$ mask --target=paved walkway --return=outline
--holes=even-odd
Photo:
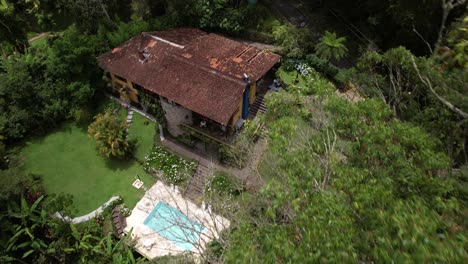
[[[157,123],[157,121],[154,116],[151,115],[139,109],[124,101],[119,98],[113,96],[109,94],[106,94],[107,97],[117,102],[130,111],[133,111],[138,113],[150,120]]]
[[[56,212],[53,216],[58,218],[64,221],[67,221],[75,224],[87,221],[93,218],[97,215],[103,212],[103,211],[109,204],[118,199],[119,199],[119,196],[113,196],[105,203],[101,206],[95,210],[85,215],[73,218],[71,218],[67,216],[63,216],[58,212]]]
[[[161,144],[178,153],[189,158],[196,160],[203,166],[211,169],[212,170],[222,171],[232,175],[241,180],[245,184],[247,189],[251,191],[257,191],[263,186],[264,182],[258,174],[257,168],[259,163],[266,148],[266,139],[262,139],[257,142],[254,147],[251,154],[252,156],[249,163],[243,169],[239,169],[222,165],[218,161],[214,160],[210,160],[204,157],[197,153],[193,150],[172,141],[168,139],[161,140]]]

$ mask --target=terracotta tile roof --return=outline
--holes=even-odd
[[[168,56],[163,61],[160,68],[154,74],[159,76],[157,83],[153,82],[147,82],[144,87],[169,99],[173,98],[175,102],[191,110],[218,122],[223,125],[227,125],[232,115],[239,106],[239,101],[241,98],[246,85],[244,81],[234,79],[209,70],[190,63],[185,60],[175,56]],[[164,89],[160,88],[164,85]]]
[[[166,31],[145,33],[135,37],[110,51],[98,57],[100,67],[112,73],[127,79],[153,92],[163,96],[189,109],[224,125],[228,123],[231,116],[237,109],[246,85],[242,78],[243,73],[248,74],[251,81],[255,81],[262,77],[280,58],[279,56],[215,34],[209,34],[196,29],[179,28]],[[139,62],[141,49],[150,55],[145,62]]]
[[[188,59],[197,64],[213,68],[223,73],[237,78],[242,79],[243,73],[247,73],[252,81],[257,81],[280,60],[280,56],[267,51],[263,51],[243,43],[226,38],[216,34],[209,34],[205,36],[197,39],[185,48],[186,53],[193,56]]]

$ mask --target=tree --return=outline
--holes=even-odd
[[[432,262],[457,262],[466,259],[466,250],[459,251],[466,243],[467,232],[464,228],[465,213],[459,209],[467,203],[463,192],[456,191],[457,180],[445,176],[450,160],[439,149],[440,142],[415,124],[398,120],[385,103],[374,99],[353,103],[337,96],[331,90],[313,98],[304,97],[298,93],[275,93],[266,98],[269,108],[267,112],[269,137],[268,150],[259,171],[263,178],[270,179],[261,192],[254,198],[255,207],[238,227],[232,230],[228,247],[223,250],[224,262],[282,262],[286,263],[321,262],[411,262],[415,261]],[[311,120],[301,113],[305,110],[312,111],[315,117]],[[291,102],[309,101],[304,110],[304,105]]]
[[[215,29],[231,33],[239,32],[245,29],[245,25],[250,22],[247,18],[249,12],[249,8],[241,5],[241,1],[221,0],[200,0],[198,1],[194,1],[189,4],[192,8],[191,12],[196,18],[197,26],[201,28],[211,29]]]
[[[348,50],[344,44],[346,41],[346,37],[337,37],[336,33],[332,33],[327,30],[320,40],[320,42],[315,45],[317,55],[325,59],[329,59],[333,58],[338,60],[344,57]]]
[[[119,120],[109,112],[104,113],[106,114],[99,114],[95,117],[95,121],[88,127],[88,135],[94,138],[96,142],[99,154],[105,157],[111,157],[119,159],[127,158],[131,156],[134,150],[136,141],[128,139],[128,134],[125,120]]]
[[[146,19],[150,17],[151,15],[151,9],[150,5],[149,0],[132,0],[131,3],[132,13],[140,19]]]
[[[22,53],[23,53],[28,45],[27,36],[26,37],[27,22],[25,21],[25,17],[29,8],[30,8],[28,1],[18,1],[18,3],[13,4],[8,1],[2,0],[4,1],[0,1],[0,52],[4,55],[10,54],[13,50]]]
[[[467,162],[466,143],[467,124],[465,120],[468,107],[466,96],[466,85],[468,78],[461,67],[451,67],[445,70],[444,64],[439,64],[437,57],[426,58],[416,57],[407,49],[402,47],[391,49],[382,54],[373,52],[363,55],[359,60],[357,70],[353,79],[364,93],[381,99],[391,107],[398,118],[417,123],[442,141],[444,148],[452,159],[457,167]]]
[[[301,28],[297,28],[288,24],[283,25],[277,25],[273,27],[272,31],[276,44],[283,48],[283,52],[289,57],[300,57],[307,53],[310,48],[311,38],[310,30],[309,32],[307,29]]]
[[[113,23],[110,12],[108,11],[110,6],[116,5],[116,2],[112,0],[62,0],[62,3],[76,24],[77,28],[82,32],[92,33],[96,33],[99,25],[102,24],[112,25]]]
[[[450,49],[441,49],[436,53],[434,55],[438,60],[437,55],[439,55],[441,60],[443,60],[442,64],[446,64],[450,67],[459,67],[468,71],[468,15],[463,18],[453,23],[451,29],[447,35],[446,41]]]

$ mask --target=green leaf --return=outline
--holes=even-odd
[[[80,234],[76,228],[73,224],[71,224],[69,225],[72,232],[72,236],[77,240],[80,240],[81,235]]]
[[[110,235],[108,234],[106,238],[107,246],[106,250],[107,254],[108,255],[110,256],[112,252],[112,239]]]
[[[37,199],[31,207],[30,210],[30,212],[33,212],[39,204],[45,197],[43,194],[41,197]]]
[[[23,259],[27,257],[36,251],[34,250],[30,250],[26,252],[25,252],[22,257]]]

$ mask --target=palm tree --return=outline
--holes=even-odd
[[[106,112],[104,115],[100,114],[96,116],[95,120],[88,128],[88,135],[93,137],[96,141],[99,153],[105,157],[126,158],[133,150],[136,143],[128,139],[128,133],[126,129],[126,125],[125,121],[120,121],[117,117],[113,116],[110,112]]]
[[[346,37],[337,37],[336,33],[332,32],[326,31],[320,40],[320,42],[316,44],[315,49],[316,47],[316,54],[321,57],[325,59],[329,59],[334,58],[338,60],[344,57],[348,51],[348,50],[344,44],[346,41]]]

